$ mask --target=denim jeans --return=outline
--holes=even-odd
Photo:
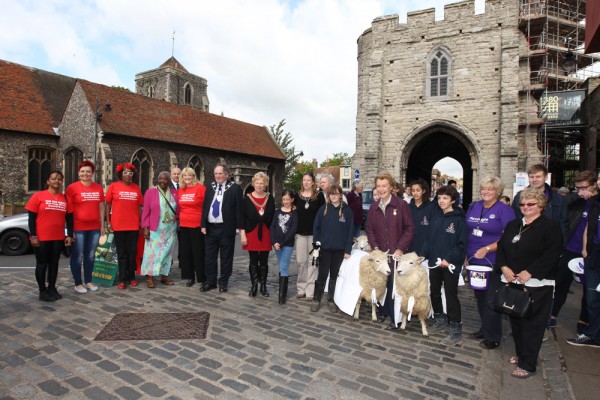
[[[289,267],[293,249],[293,247],[286,246],[282,246],[280,250],[274,250],[277,257],[279,266],[279,270],[280,276],[285,277],[289,276]]]
[[[95,251],[98,244],[98,240],[100,236],[100,229],[96,230],[74,231],[75,236],[75,240],[72,246],[70,264],[71,271],[74,279],[75,286],[82,284],[81,268],[83,260],[84,280],[86,284],[92,282],[92,275],[94,264]]]

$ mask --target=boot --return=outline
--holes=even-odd
[[[435,321],[434,325],[431,327],[427,329],[430,334],[434,333],[440,333],[447,329],[448,325],[447,324],[447,318],[446,314],[440,313],[435,313],[434,315]]]
[[[319,310],[321,301],[323,294],[325,285],[319,282],[315,282],[315,289],[313,298],[312,303],[310,309],[311,312],[316,312]]]
[[[454,346],[463,344],[462,327],[462,322],[449,322],[449,335],[446,337],[440,340],[440,344],[447,346]]]
[[[260,287],[260,292],[263,297],[269,297],[269,293],[268,293],[266,285],[268,270],[268,265],[260,265],[258,270]]]
[[[251,288],[249,294],[249,296],[255,297],[257,295],[258,289],[258,266],[256,265],[251,265],[249,266],[249,270],[251,281]]]
[[[285,304],[286,302],[287,293],[288,289],[288,283],[289,277],[287,276],[279,276],[279,304]]]
[[[336,285],[336,279],[331,279],[331,277],[330,276],[328,291],[328,307],[329,311],[333,313],[336,313],[340,310],[337,306],[334,301],[334,297]]]
[[[62,299],[62,295],[57,291],[56,287],[49,287],[47,290],[50,296],[51,296],[57,300]]]

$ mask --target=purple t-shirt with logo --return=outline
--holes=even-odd
[[[472,203],[466,215],[466,221],[469,232],[467,250],[468,264],[482,265],[495,264],[496,256],[496,251],[490,252],[485,256],[489,262],[484,259],[478,259],[473,257],[474,253],[481,248],[489,245],[499,240],[507,224],[511,221],[515,219],[515,213],[511,207],[497,200],[490,208],[484,208],[482,200]],[[480,236],[475,234],[475,230],[482,231]]]

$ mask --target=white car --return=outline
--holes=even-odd
[[[15,256],[24,254],[29,251],[31,247],[29,239],[28,216],[27,212],[7,217],[0,220],[0,249],[4,255]]]

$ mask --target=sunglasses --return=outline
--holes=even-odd
[[[135,172],[125,171],[127,172],[123,172],[122,175],[133,175],[134,173]]]
[[[529,207],[533,207],[533,206],[538,204],[537,202],[535,203],[519,203],[519,207],[525,207],[525,206]]]

